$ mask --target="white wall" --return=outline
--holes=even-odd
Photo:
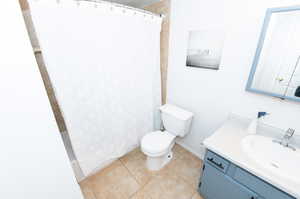
[[[3,1],[0,8],[0,22],[1,26],[0,49],[0,91],[1,95],[0,102],[0,188],[0,198],[13,199],[47,199],[62,198],[83,199],[82,194],[73,174],[69,161],[57,128],[35,60],[20,9],[17,1]]]
[[[255,117],[256,111],[266,111],[272,114],[265,119],[265,122],[279,127],[285,129],[289,127],[296,128],[300,133],[300,124],[299,120],[300,108],[300,103],[288,101],[284,101],[270,97],[247,92],[245,90],[246,84],[252,63],[264,17],[266,8],[294,5],[300,2],[299,0],[270,0],[266,1],[256,0],[212,0],[208,1],[204,0],[172,0],[171,21],[170,48],[167,101],[192,111],[195,113],[195,117],[191,133],[183,139],[179,140],[180,143],[201,157],[203,153],[201,142],[215,131],[226,119],[230,112],[237,113],[249,117]],[[220,70],[216,71],[196,68],[185,67],[187,43],[188,41],[188,31],[224,27],[226,32],[226,36]]]

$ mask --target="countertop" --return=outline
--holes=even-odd
[[[242,168],[262,179],[276,187],[281,190],[299,199],[300,199],[300,184],[285,178],[279,176],[263,168],[251,159],[243,152],[241,143],[242,139],[248,135],[247,128],[250,121],[247,119],[243,119],[237,116],[231,116],[213,135],[205,139],[203,143],[206,148],[216,153]],[[260,132],[258,127],[258,134],[267,133],[266,129]],[[275,135],[271,137],[276,137],[276,132]]]

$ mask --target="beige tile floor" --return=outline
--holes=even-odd
[[[202,161],[191,153],[180,146],[176,144],[173,149],[174,156],[171,162],[159,171],[155,172],[148,171],[146,168],[146,156],[138,148],[114,162],[111,165],[80,183],[85,199],[203,199],[197,192],[198,181],[202,165]]]

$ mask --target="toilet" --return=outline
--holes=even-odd
[[[173,155],[172,153],[172,149],[175,143],[176,136],[183,137],[188,133],[189,133],[192,120],[193,116],[193,113],[182,109],[173,105],[167,104],[160,107],[161,118],[164,129],[164,131],[157,131],[151,132],[147,134],[142,138],[141,143],[141,149],[143,153],[147,156],[147,160],[146,164],[148,169],[153,171],[158,170],[162,168],[171,160]]]

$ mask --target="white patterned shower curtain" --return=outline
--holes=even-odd
[[[55,2],[34,1],[29,1],[34,24],[41,47],[46,66],[66,123],[72,144],[80,166],[86,176],[101,168],[113,160],[123,155],[138,146],[143,135],[159,127],[158,108],[161,104],[160,71],[160,41],[161,19],[162,18],[105,3],[97,4],[89,2],[80,2],[80,6],[74,1],[61,0],[59,4]]]

